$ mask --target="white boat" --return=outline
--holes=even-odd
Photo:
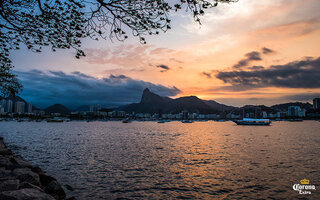
[[[170,122],[170,120],[160,120],[156,123],[163,123]]]
[[[271,120],[269,119],[264,119],[248,118],[244,118],[241,120],[236,120],[232,121],[234,122],[238,125],[269,125],[271,124]]]
[[[51,119],[48,119],[45,121],[50,122],[63,122],[63,120],[57,117],[55,117]]]
[[[122,123],[130,123],[132,121],[129,119],[124,119],[123,118]]]
[[[180,122],[185,123],[193,123],[193,121],[189,120],[183,120]]]

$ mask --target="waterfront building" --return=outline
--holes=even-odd
[[[299,116],[299,112],[301,112],[301,110],[300,106],[289,106],[288,109],[288,116],[293,117],[298,117]]]
[[[170,119],[174,119],[175,117],[176,116],[172,114],[168,114],[167,117]]]
[[[6,104],[7,106],[7,101],[4,99],[3,98],[0,102],[0,105],[2,109],[4,109],[3,113],[4,111],[5,113]]]
[[[7,103],[5,111],[8,113],[12,113],[13,111],[13,101],[11,100],[7,100],[6,105]]]
[[[241,115],[232,114],[231,117],[233,119],[240,119],[241,117]]]
[[[94,105],[90,105],[89,112],[94,112]]]
[[[268,116],[267,117],[267,112],[266,111],[262,111],[261,115],[262,113],[262,118],[267,118]]]
[[[320,98],[314,98],[313,101],[313,105],[314,109],[320,109]]]
[[[35,112],[34,110],[35,114],[42,116],[46,115],[45,114],[45,111],[43,110],[35,110]]]
[[[152,115],[153,120],[154,119],[158,119],[159,117],[159,115],[160,114],[156,113]]]
[[[301,117],[306,117],[306,109],[300,109],[302,110],[298,112],[298,116]]]
[[[169,118],[168,117],[168,115],[166,114],[162,114],[162,118],[165,119]]]
[[[199,114],[198,117],[198,119],[205,119],[206,117],[207,116],[203,114]]]
[[[124,111],[118,111],[117,113],[117,117],[125,117],[126,116],[126,112]]]
[[[113,111],[109,112],[108,113],[108,117],[113,117]]]
[[[198,118],[198,114],[197,113],[193,113],[189,115],[189,118],[192,119],[197,119]]]
[[[27,104],[27,113],[31,114],[32,112],[32,104],[28,103]]]
[[[102,111],[100,111],[98,112],[100,116],[107,117],[108,116],[108,112]]]
[[[187,110],[183,110],[181,114],[182,114],[182,118],[185,120],[189,119],[188,118],[189,113],[188,112]]]
[[[25,113],[25,103],[21,101],[17,101],[15,104],[15,113]]]
[[[216,119],[217,117],[217,115],[215,114],[208,114],[207,117],[209,119]]]

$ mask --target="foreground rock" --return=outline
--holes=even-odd
[[[11,191],[5,191],[0,194],[0,199],[3,200],[56,200],[53,197],[43,192],[36,189],[26,188],[24,189],[17,190]]]
[[[66,198],[66,194],[58,181],[54,178],[45,174],[39,167],[35,167],[29,162],[22,158],[22,157],[11,152],[11,150],[7,148],[3,141],[3,137],[0,137],[0,200],[62,200]]]

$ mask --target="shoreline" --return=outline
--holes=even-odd
[[[59,182],[53,177],[46,174],[42,169],[37,166],[32,165],[29,161],[26,160],[21,156],[12,152],[7,146],[4,142],[3,137],[0,137],[0,200],[10,199],[11,200],[25,200],[29,199],[40,200],[75,200],[75,197],[66,198],[66,193]]]

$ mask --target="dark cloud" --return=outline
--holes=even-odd
[[[261,52],[254,51],[252,52],[251,52],[247,54],[246,55],[248,59],[248,60],[253,61],[253,60],[257,61],[262,60],[260,53]]]
[[[251,61],[258,61],[262,60],[260,52],[256,51],[252,51],[254,52],[250,52],[245,55],[246,57],[247,58],[240,60],[237,64],[236,63],[233,67],[237,69],[242,68],[240,67],[244,67],[250,64]]]
[[[264,46],[261,50],[261,52],[257,51],[253,51],[246,54],[245,57],[247,57],[239,61],[238,62],[238,63],[233,66],[233,68],[238,69],[248,66],[252,61],[261,61],[262,59],[261,54],[270,54],[275,52],[275,51],[269,48],[265,47]]]
[[[73,73],[72,71],[72,74],[85,78],[93,78],[93,77],[85,74],[78,71],[74,71]]]
[[[109,78],[110,79],[128,79],[130,78],[124,75],[120,75],[116,76],[111,74]]]
[[[211,79],[212,77],[211,73],[206,72],[202,72],[201,75],[207,77],[205,78]]]
[[[263,47],[262,49],[262,53],[265,54],[270,54],[275,52],[273,50],[266,47]]]
[[[298,94],[285,96],[286,99],[293,101],[311,101],[315,98],[320,98],[320,93],[307,93],[305,94]]]
[[[158,65],[155,67],[163,69],[161,71],[161,72],[165,72],[171,69],[169,68],[171,67],[169,67],[165,65],[161,64],[162,65]]]
[[[320,88],[320,57],[315,59],[310,57],[302,60],[293,62],[283,65],[274,65],[268,68],[264,67],[258,67],[257,69],[237,70],[225,72],[220,71],[216,75],[216,77],[224,82],[232,85],[231,87],[241,88],[245,88],[252,89],[250,88],[273,87],[298,88]]]
[[[24,86],[24,90],[21,95],[21,96],[34,105],[43,108],[56,103],[61,103],[71,108],[75,108],[81,105],[85,105],[100,104],[104,106],[117,106],[139,101],[141,97],[142,92],[145,88],[149,88],[151,91],[163,96],[174,96],[181,92],[177,87],[168,87],[130,78],[124,75],[111,75],[107,78],[102,79],[98,79],[79,72],[73,72],[69,74],[61,71],[56,71],[44,72],[37,70],[31,70],[33,71],[23,72],[16,71],[16,73],[21,82]]]
[[[253,70],[262,70],[265,68],[262,66],[251,66],[253,67],[249,67],[246,69]]]

